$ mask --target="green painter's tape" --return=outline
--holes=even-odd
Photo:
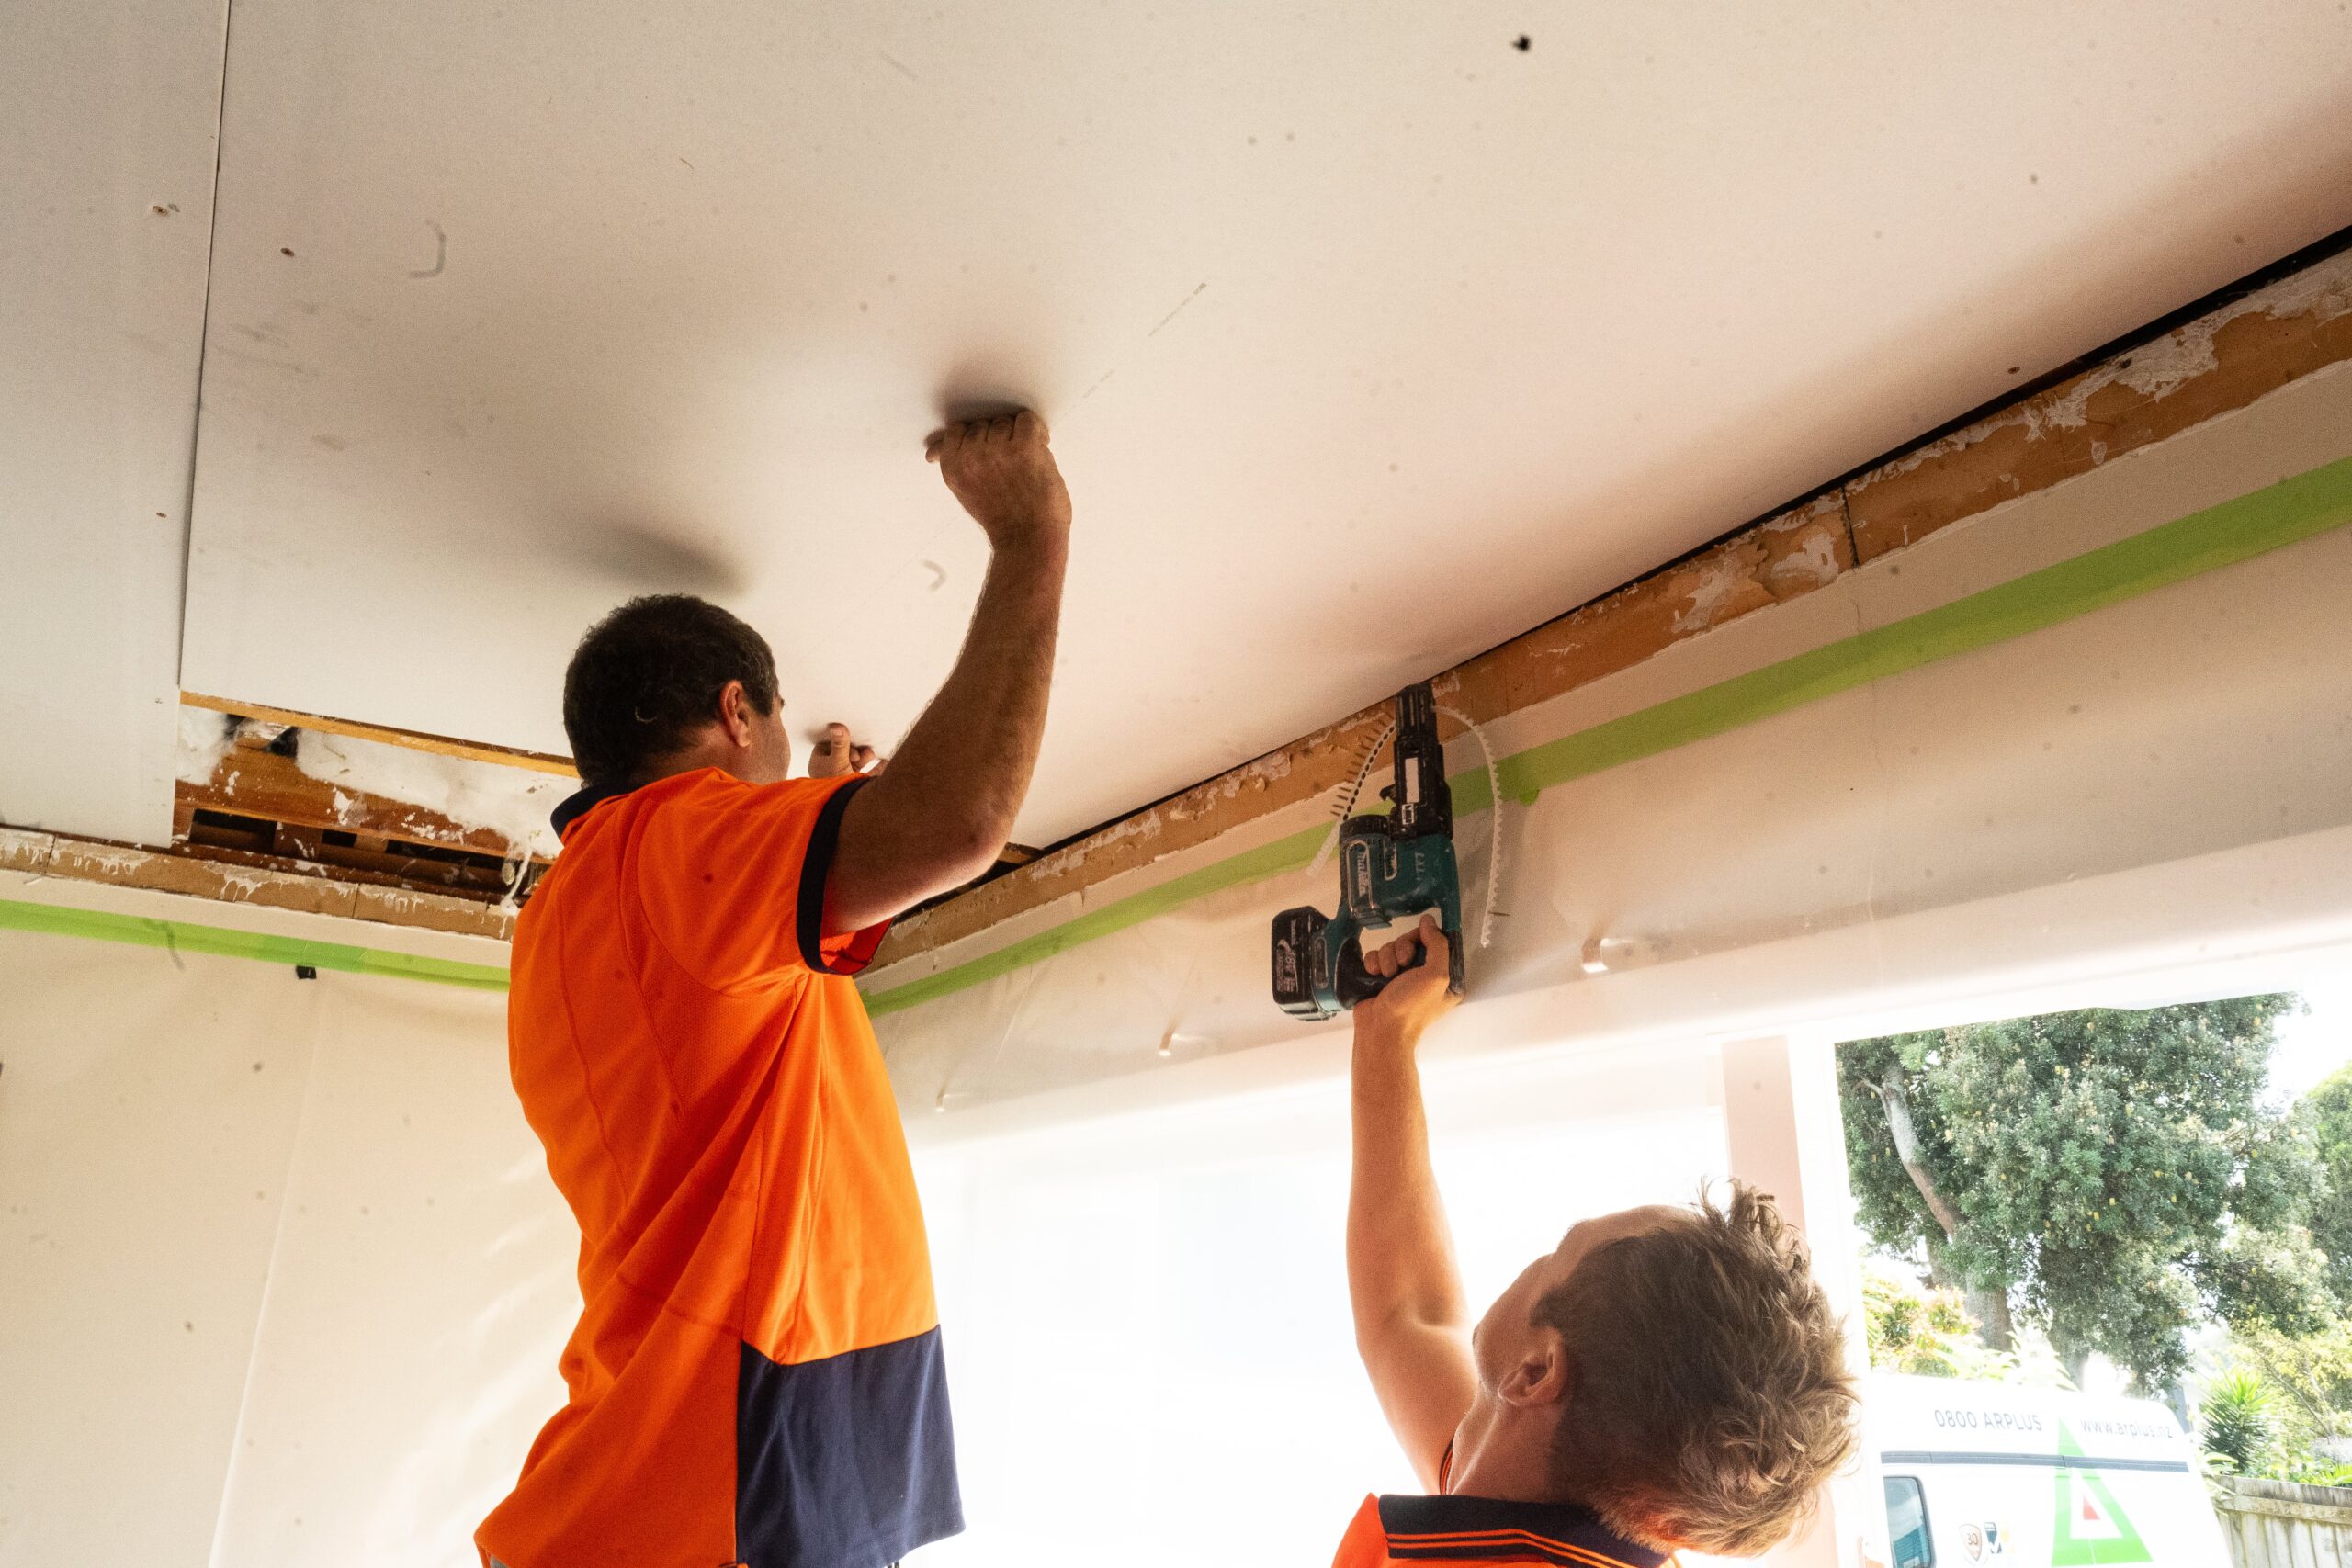
[[[1864,683],[2012,638],[2352,523],[2352,457],[1976,593],[1497,761],[1503,794],[1527,804],[1546,788],[1720,734]],[[1317,827],[1186,874],[980,957],[866,998],[869,1012],[878,1015],[938,998],[1123,930],[1205,895],[1305,867],[1329,829]],[[1469,815],[1491,804],[1486,770],[1480,766],[1450,778],[1457,815]]]
[[[1116,901],[969,962],[865,998],[869,1014],[879,1015],[927,1001],[1051,957],[1069,949],[1128,928],[1204,896],[1306,867],[1329,829],[1317,826],[1216,863]]]
[[[413,979],[502,992],[509,987],[506,968],[309,940],[0,898],[0,928],[66,935],[277,964]]]
[[[1500,760],[1498,768],[1505,795],[1525,804],[1545,788],[1715,735],[1842,691],[2053,625],[2352,522],[2352,458],[2347,458],[1972,595]],[[1479,805],[1487,796],[1482,769],[1475,776]]]

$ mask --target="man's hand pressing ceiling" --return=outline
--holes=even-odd
[[[926,444],[926,457],[939,464],[946,485],[999,550],[1035,544],[1058,545],[1066,538],[1071,517],[1071,502],[1050,448],[1047,427],[1035,412],[1025,410],[1017,413],[956,423],[933,434]]]
[[[825,737],[813,747],[809,765],[809,776],[816,778],[831,778],[849,773],[878,773],[887,763],[887,759],[880,757],[870,744],[855,741],[848,725],[834,723],[828,726]]]

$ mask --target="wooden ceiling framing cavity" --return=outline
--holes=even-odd
[[[182,705],[294,728],[301,728],[451,757],[576,779],[578,771],[569,758],[306,713],[185,691],[179,695]]]
[[[231,728],[218,759],[204,778],[179,777],[175,785],[169,844],[140,845],[0,826],[0,870],[418,929],[507,939],[519,906],[549,858],[492,829],[458,820],[437,810],[313,776],[296,761],[290,743],[304,730],[513,770],[520,780],[577,779],[567,759],[183,693],[183,708],[220,715]]]
[[[1441,703],[1481,725],[1596,682],[1749,613],[1826,588],[1846,573],[2017,498],[2044,490],[2234,410],[2352,355],[2352,248],[2341,236],[2259,289],[2234,289],[2181,324],[2140,335],[2055,381],[1877,463],[1708,547],[1434,677]],[[1389,720],[1385,701],[1064,846],[1010,874],[898,923],[868,972],[870,995],[887,996],[942,949],[1344,787]],[[1451,740],[1463,727],[1442,716],[1441,732]]]

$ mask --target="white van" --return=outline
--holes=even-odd
[[[2229,1568],[2228,1549],[2204,1485],[2195,1447],[2169,1409],[2157,1402],[2086,1395],[1983,1382],[1873,1373],[1867,1382],[1868,1427],[1879,1446],[1894,1568],[1965,1568],[1984,1562],[2003,1568],[2064,1568],[2068,1565],[2149,1563],[2165,1568]]]

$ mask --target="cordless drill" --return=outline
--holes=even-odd
[[[1387,979],[1368,970],[1363,958],[1362,935],[1422,911],[1435,908],[1450,945],[1450,988],[1460,995],[1464,979],[1459,882],[1453,836],[1453,808],[1430,686],[1421,682],[1396,695],[1392,784],[1381,792],[1393,807],[1388,813],[1351,815],[1340,826],[1338,852],[1341,886],[1339,913],[1329,919],[1312,906],[1286,909],[1272,919],[1272,971],[1274,1000],[1299,1019],[1324,1020],[1379,993]],[[1404,967],[1418,967],[1425,954],[1417,949]]]

